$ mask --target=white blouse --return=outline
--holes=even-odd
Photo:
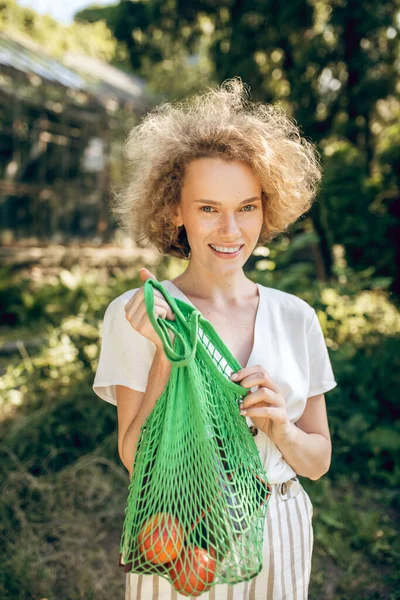
[[[334,376],[323,333],[315,310],[304,300],[292,294],[257,283],[260,297],[255,323],[253,348],[247,365],[263,365],[272,379],[280,388],[285,399],[289,420],[294,423],[301,417],[309,397],[329,391],[337,385]],[[122,385],[142,392],[146,391],[148,376],[156,349],[155,344],[133,329],[125,317],[124,306],[140,287],[121,294],[109,304],[104,315],[100,356],[93,386],[94,392],[105,401],[116,405],[116,384]],[[297,475],[291,466],[286,462],[276,444],[259,429],[254,439],[271,484],[284,482]],[[193,306],[192,302],[169,280],[163,280],[162,284],[171,295]],[[252,425],[251,417],[246,417],[247,425]],[[250,390],[257,391],[257,385]]]

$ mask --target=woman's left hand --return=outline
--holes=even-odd
[[[236,379],[229,378],[247,389],[258,385],[257,391],[247,393],[243,401],[242,408],[245,412],[244,416],[250,417],[256,427],[260,429],[276,443],[284,439],[291,434],[292,425],[288,417],[284,398],[278,385],[273,382],[264,367],[258,365],[254,365],[238,370]]]

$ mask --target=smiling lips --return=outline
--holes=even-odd
[[[225,246],[213,245],[209,244],[210,247],[215,254],[223,258],[233,258],[239,255],[240,252],[244,245],[243,244],[239,246],[238,245],[234,246]],[[233,252],[232,251],[233,248],[237,248],[237,250]]]

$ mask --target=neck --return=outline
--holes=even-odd
[[[186,296],[208,301],[215,306],[224,306],[228,304],[240,304],[241,301],[253,295],[257,292],[257,285],[246,277],[242,269],[225,277],[221,276],[216,277],[208,271],[194,270],[190,263],[185,272],[172,281]]]

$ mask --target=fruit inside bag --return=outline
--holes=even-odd
[[[120,547],[120,564],[128,572],[158,575],[166,579],[183,595],[198,596],[220,582],[232,584],[255,577],[262,570],[262,551],[265,516],[271,489],[252,435],[239,411],[239,402],[249,391],[229,380],[230,373],[241,368],[208,321],[193,307],[170,296],[159,282],[148,279],[145,283],[146,308],[163,342],[165,352],[172,364],[171,374],[165,389],[142,427],[136,449]],[[164,293],[176,317],[174,322],[154,317],[152,304],[147,302],[154,286]],[[167,329],[174,329],[175,339],[172,347]]]
[[[251,475],[247,469],[239,468],[232,471],[224,449],[223,439],[215,435],[215,440],[218,447],[218,454],[216,454],[216,476],[221,491],[219,495],[223,498],[226,509],[226,525],[228,533],[234,531],[237,538],[248,530],[251,525],[255,514],[259,513],[262,506],[267,503],[272,491],[271,485],[265,481],[258,475]],[[223,560],[230,548],[229,535],[226,543],[217,542],[217,535],[221,536],[221,527],[217,528],[213,520],[211,507],[206,507],[192,525],[192,533],[190,538],[196,544],[214,552],[217,559]]]
[[[181,522],[185,509],[178,496],[172,500],[166,497],[158,501],[155,515],[147,519],[138,537],[139,543],[131,554],[127,564],[120,562],[120,566],[125,566],[125,571],[148,573],[151,561],[151,572],[162,576],[166,571],[175,582],[175,587],[184,595],[185,590],[195,597],[197,591],[205,592],[210,588],[219,564],[219,575],[229,581],[229,571],[234,561],[240,569],[241,545],[238,540],[253,525],[262,506],[267,503],[271,492],[271,486],[258,475],[254,476],[244,469],[238,469],[232,473],[226,471],[228,462],[221,439],[215,436],[219,449],[216,465],[215,476],[219,490],[214,501],[204,506],[199,497],[191,498],[191,502],[199,516],[189,527],[183,528]],[[143,479],[141,502],[138,506],[138,513],[146,506],[146,497],[143,492],[152,478],[156,455],[154,451],[152,459],[147,462],[147,471]],[[239,490],[244,486],[242,493],[247,494],[245,503]],[[232,531],[236,533],[232,544]],[[253,481],[249,489],[249,478]],[[258,572],[256,567],[253,577]],[[215,507],[216,500],[220,503]]]

